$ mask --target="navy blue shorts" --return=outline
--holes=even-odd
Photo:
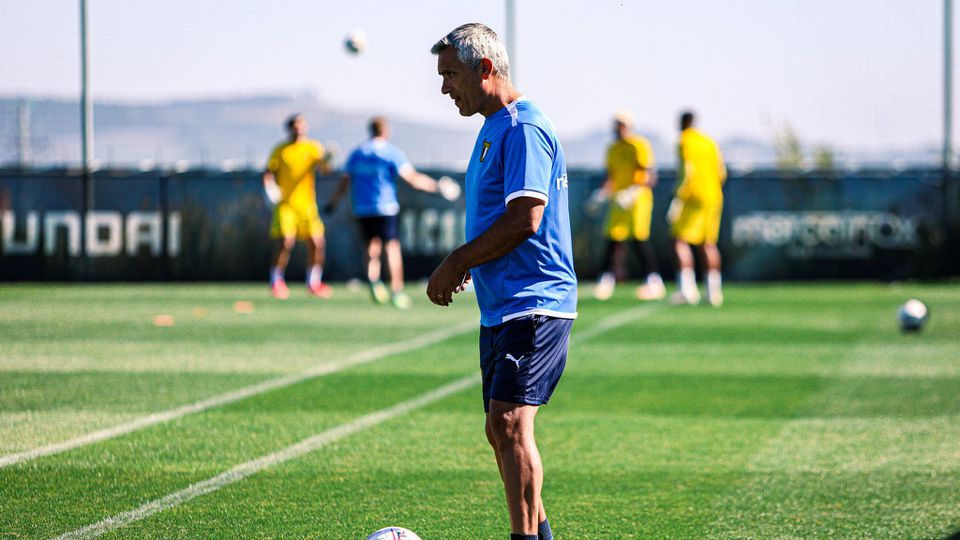
[[[359,217],[357,218],[364,240],[367,242],[374,238],[379,238],[384,241],[393,240],[398,238],[398,215],[382,216]]]
[[[488,413],[490,399],[513,403],[536,405],[546,404],[557,386],[565,366],[570,332],[574,320],[539,315],[523,316],[492,327],[480,327],[480,360],[484,409]]]

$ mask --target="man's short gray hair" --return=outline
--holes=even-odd
[[[457,27],[433,45],[430,52],[435,55],[448,48],[454,48],[460,61],[472,69],[476,69],[483,58],[489,59],[499,76],[504,79],[509,79],[509,61],[505,45],[500,38],[492,29],[481,23],[469,23]]]

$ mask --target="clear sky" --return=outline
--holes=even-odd
[[[941,136],[942,0],[516,0],[517,52],[514,60],[519,88],[547,111],[562,135],[573,136],[606,126],[611,112],[622,107],[634,111],[642,128],[670,137],[674,134],[677,111],[688,106],[699,112],[702,127],[720,137],[743,135],[768,138],[772,125],[788,121],[805,140],[842,147],[883,148],[938,144]],[[425,0],[89,0],[94,99],[130,102],[311,91],[330,104],[357,111],[382,113],[451,126],[477,127],[481,119],[461,120],[449,99],[439,94],[440,82],[429,48],[442,35],[462,22],[481,21],[503,33],[506,7],[503,1]],[[0,0],[0,95],[78,96],[78,0]],[[345,33],[360,28],[369,35],[368,51],[350,57],[341,46]]]

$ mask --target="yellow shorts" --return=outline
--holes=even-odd
[[[723,206],[703,207],[687,204],[683,204],[678,217],[672,224],[671,231],[675,238],[692,245],[716,244],[718,240],[721,216]]]
[[[645,241],[649,239],[650,235],[652,206],[653,202],[652,195],[641,192],[632,208],[626,209],[621,208],[611,201],[606,223],[606,234],[609,239],[618,242],[626,241],[631,238],[638,241]]]
[[[294,206],[287,203],[280,203],[275,207],[270,233],[271,238],[285,238],[296,237],[301,240],[306,240],[312,238],[322,237],[325,230],[323,222],[320,218],[316,204],[303,206]]]

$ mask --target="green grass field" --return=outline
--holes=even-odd
[[[0,538],[80,538],[229,539],[277,538],[358,539],[385,525],[402,525],[430,539],[505,539],[509,531],[497,469],[484,438],[479,386],[472,377],[445,397],[394,407],[478,373],[474,297],[465,295],[447,309],[429,306],[414,287],[417,303],[409,313],[372,305],[364,293],[337,288],[333,301],[318,301],[295,289],[289,302],[272,301],[263,285],[0,285],[0,459]],[[891,284],[729,285],[723,309],[638,304],[625,286],[608,303],[582,298],[566,373],[554,398],[538,417],[538,438],[546,469],[544,500],[558,540],[650,538],[840,538],[939,539],[960,528],[960,286]],[[266,382],[280,381],[242,397],[46,455],[32,451]],[[894,317],[897,306],[909,297],[922,298],[932,309],[931,323],[921,335],[900,335]],[[325,432],[310,449],[265,462],[204,492],[191,486]],[[113,516],[133,516],[126,525],[83,529]],[[155,315],[173,315],[174,326],[154,326]],[[253,313],[236,313],[235,301],[252,301]]]

